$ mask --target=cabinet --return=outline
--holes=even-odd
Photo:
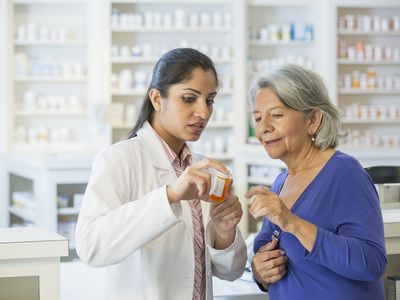
[[[5,217],[3,226],[10,227],[40,226],[52,230],[69,239],[69,245],[71,250],[75,249],[74,232],[76,223],[83,194],[90,175],[92,161],[92,157],[74,156],[65,156],[51,157],[45,156],[29,159],[25,159],[19,156],[9,154],[5,156],[5,164],[4,162],[7,191],[7,201],[4,207],[8,213]]]
[[[10,114],[6,125],[8,137],[7,142],[7,149],[13,151],[67,152],[82,149],[87,139],[87,132],[81,128],[87,128],[88,84],[88,7],[86,1],[57,1],[7,0],[7,26],[8,30],[6,39],[8,72],[6,87],[8,91],[6,97],[8,102],[7,109]]]
[[[238,150],[235,159],[235,186],[242,203],[244,214],[241,224],[241,230],[246,234],[257,231],[258,224],[248,213],[249,202],[244,197],[247,190],[254,185],[260,185],[269,186],[280,171],[285,168],[282,162],[270,159],[264,149],[255,138],[253,123],[250,112],[250,106],[246,100],[251,82],[258,74],[280,66],[286,63],[297,63],[316,70],[324,75],[328,73],[319,54],[323,45],[323,33],[325,29],[321,25],[321,21],[316,17],[323,11],[322,1],[288,1],[260,0],[248,0],[242,2],[240,24],[237,34],[246,42],[237,46],[240,54],[237,73],[237,82],[241,80],[240,91],[241,101],[237,103],[237,120],[238,118],[236,141],[239,141]]]
[[[247,30],[246,38],[247,44],[247,76],[248,84],[246,90],[248,90],[252,79],[258,74],[278,67],[287,63],[294,63],[318,70],[320,67],[318,59],[320,27],[316,17],[320,9],[317,1],[292,1],[248,0],[246,10],[246,21],[244,26]],[[254,143],[258,143],[254,138],[254,129],[250,119],[251,117],[249,113],[247,117],[248,121],[243,125],[248,128],[247,133],[247,142]]]
[[[128,133],[134,126],[151,77],[152,68],[160,56],[168,50],[179,47],[188,47],[195,48],[210,56],[216,65],[220,80],[220,85],[212,119],[200,140],[192,145],[197,152],[229,163],[233,158],[234,104],[234,81],[233,76],[235,55],[233,44],[235,19],[233,15],[232,2],[224,0],[214,1],[156,1],[138,1],[111,1],[110,8],[110,39],[109,43],[110,67],[110,95],[108,120],[112,127],[112,141],[115,142],[126,137]]]
[[[68,241],[64,238],[48,230],[41,228],[7,228],[5,229],[0,229],[0,285],[2,299],[31,299],[54,300],[60,299],[60,256],[68,256]]]
[[[400,157],[400,137],[399,133],[400,117],[400,75],[399,71],[400,61],[400,4],[396,1],[380,1],[379,3],[371,1],[335,1],[335,22],[337,47],[336,62],[336,92],[338,104],[343,114],[343,129],[349,132],[341,147],[345,151],[356,155],[356,157],[366,162],[386,159],[389,164]]]

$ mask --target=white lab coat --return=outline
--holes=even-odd
[[[164,149],[150,125],[147,121],[136,137],[111,146],[100,152],[96,157],[79,216],[76,232],[76,247],[79,257],[88,265],[97,267],[108,266],[108,276],[107,298],[114,300],[192,300],[194,273],[193,229],[191,212],[188,201],[183,201],[170,205],[167,198],[166,185],[175,181],[177,177]],[[203,220],[206,227],[206,295],[208,300],[213,300],[212,275],[231,281],[240,277],[244,270],[246,259],[246,245],[238,228],[234,242],[227,249],[217,250],[213,248],[215,233],[212,222],[209,218],[209,203],[202,201]],[[193,155],[194,162],[202,158],[197,155]]]

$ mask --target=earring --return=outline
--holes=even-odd
[[[315,135],[313,135],[311,139],[312,143],[316,142],[315,141]]]

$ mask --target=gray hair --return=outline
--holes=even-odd
[[[315,140],[314,145],[323,150],[330,148],[337,148],[341,134],[341,123],[339,110],[332,102],[329,96],[328,91],[321,77],[316,73],[302,66],[292,64],[288,64],[270,72],[259,75],[253,81],[250,88],[250,103],[253,108],[257,91],[266,88],[270,88],[279,99],[288,107],[301,112],[307,117],[314,109],[320,110],[323,114],[321,125],[314,136]]]

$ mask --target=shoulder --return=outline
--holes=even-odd
[[[138,156],[142,152],[141,149],[140,140],[135,137],[127,140],[124,140],[114,144],[106,147],[99,151],[95,159],[95,164],[101,161],[106,162],[111,162],[116,163],[121,162],[125,162],[130,159],[131,155]]]
[[[330,164],[330,168],[333,169],[336,175],[340,175],[346,177],[357,175],[357,176],[362,175],[367,175],[366,171],[364,169],[356,158],[348,154],[344,153],[340,151],[336,151],[328,163]]]

